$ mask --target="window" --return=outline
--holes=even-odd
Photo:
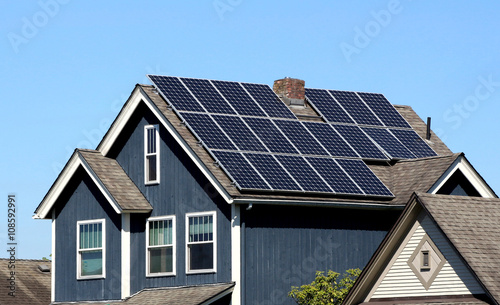
[[[216,212],[208,212],[206,213],[190,213],[186,215],[186,231],[187,249],[186,253],[187,273],[197,273],[216,272]]]
[[[169,216],[167,217],[156,217],[148,219],[146,231],[147,237],[147,249],[146,258],[147,264],[146,268],[147,272],[147,276],[156,276],[175,275],[175,216]]]
[[[431,269],[430,256],[430,252],[427,250],[422,250],[421,253],[421,269],[424,270],[429,270]]]
[[[100,219],[98,220],[77,221],[77,278],[82,279],[101,278],[105,277],[105,219]]]
[[[154,184],[159,183],[159,144],[158,125],[146,125],[145,128],[145,183],[148,184]]]

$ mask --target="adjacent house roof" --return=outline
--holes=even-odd
[[[9,268],[9,259],[0,259],[0,276],[3,280],[0,286],[0,304],[19,305],[31,304],[36,305],[45,305],[50,304],[51,298],[51,273],[50,275],[51,261],[19,259],[15,260],[15,268]],[[9,296],[8,293],[11,292],[9,283],[9,279],[11,276],[11,271],[15,271],[15,297]]]
[[[386,237],[366,267],[353,288],[343,303],[347,305],[364,303],[370,292],[379,283],[383,275],[382,271],[395,259],[396,251],[400,246],[409,230],[414,225],[422,210],[428,215],[463,262],[487,295],[485,300],[457,298],[450,297],[455,292],[444,290],[440,292],[446,299],[428,296],[425,302],[443,302],[449,304],[481,303],[500,304],[500,237],[500,230],[498,226],[500,222],[500,198],[489,198],[416,193],[412,197],[398,221]],[[421,304],[421,300],[408,298],[400,299],[383,300],[383,304]]]
[[[225,283],[223,284],[201,285],[197,286],[181,287],[159,288],[144,289],[133,295],[132,296],[121,301],[84,302],[78,302],[62,303],[56,302],[52,304],[65,305],[73,304],[78,305],[95,305],[116,304],[139,305],[208,305],[228,295],[232,292],[235,283]]]

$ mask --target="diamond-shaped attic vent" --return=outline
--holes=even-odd
[[[407,262],[410,267],[414,273],[420,281],[427,291],[439,273],[446,261],[445,257],[442,254],[426,233]]]

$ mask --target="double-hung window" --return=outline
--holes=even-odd
[[[96,220],[77,221],[77,279],[105,278],[105,219],[100,219]]]
[[[159,177],[160,162],[159,161],[159,125],[146,125],[145,128],[145,137],[144,135],[145,143],[144,154],[145,158],[144,162],[145,166],[145,184],[156,184],[160,182]]]
[[[187,251],[186,250],[187,273],[199,273],[216,272],[216,212],[207,212],[205,213],[190,213],[186,214],[186,229]]]
[[[147,240],[147,249],[146,258],[147,264],[146,268],[147,272],[147,276],[156,276],[175,275],[175,216],[167,216],[163,217],[153,217],[148,219],[146,228]]]

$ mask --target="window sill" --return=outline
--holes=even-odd
[[[209,269],[211,270],[189,270],[185,273],[188,275],[197,274],[201,274],[216,273],[216,270]]]
[[[97,275],[99,276],[81,276],[77,277],[77,280],[86,280],[101,279],[105,279],[105,276],[101,275]]]
[[[146,277],[169,277],[176,276],[176,274],[174,273],[157,273],[155,274],[146,274]]]
[[[145,182],[146,187],[147,186],[154,185],[158,185],[161,183],[158,181],[152,181],[148,182]]]

